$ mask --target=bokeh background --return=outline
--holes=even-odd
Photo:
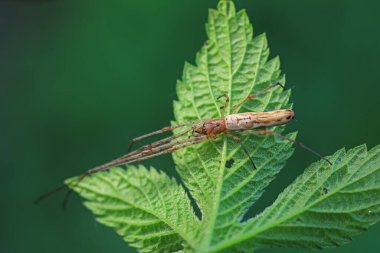
[[[133,137],[168,125],[173,116],[172,111],[176,79],[180,78],[184,61],[194,62],[195,54],[206,39],[204,28],[208,8],[215,8],[218,0],[138,0],[82,1],[68,0],[0,1],[0,165],[1,169],[0,253],[41,252],[71,253],[80,252],[135,252],[112,230],[96,223],[93,215],[83,207],[79,198],[74,195],[66,212],[61,209],[62,193],[36,206],[31,203],[37,195],[59,184],[65,179],[126,152],[128,141]],[[236,0],[237,9],[245,8],[254,24],[256,34],[267,32],[272,57],[280,54],[283,72],[287,74],[287,87],[294,87],[292,99],[298,120],[289,128],[300,132],[298,138],[327,156],[342,147],[350,148],[366,142],[369,147],[380,144],[380,84],[379,79],[380,29],[379,1],[329,0],[312,1],[294,0]],[[316,158],[302,149],[297,149],[285,168],[260,201],[251,211],[252,215],[271,203],[277,194],[298,175]],[[380,252],[380,223],[346,246],[325,252]],[[176,176],[171,157],[166,156],[145,162]],[[275,249],[261,252],[309,252],[305,250]]]

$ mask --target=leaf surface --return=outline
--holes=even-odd
[[[288,247],[297,247],[319,249],[334,247],[350,242],[352,237],[361,233],[380,220],[377,214],[380,210],[380,145],[367,152],[366,145],[361,145],[347,152],[343,149],[338,151],[328,159],[333,162],[333,166],[322,160],[312,164],[288,187],[281,193],[276,201],[259,215],[244,224],[240,224],[240,231],[233,237],[215,247],[212,251],[218,252],[223,249],[242,244],[246,247],[271,247],[275,246]]]
[[[113,168],[105,172],[100,172],[84,178],[79,184],[75,184],[77,178],[68,179],[67,184],[75,185],[74,189],[86,200],[85,205],[96,215],[99,222],[113,228],[132,246],[136,247],[142,252],[172,252],[182,249],[182,244],[195,245],[194,233],[198,230],[199,222],[190,205],[190,202],[183,188],[177,184],[175,180],[168,178],[163,172],[158,172],[152,168],[149,170],[142,166],[128,166],[128,171],[121,168]]]
[[[245,11],[235,12],[234,3],[227,1],[220,1],[217,10],[210,10],[208,22],[206,28],[209,39],[197,55],[195,65],[185,64],[182,80],[178,81],[177,88],[178,100],[174,102],[174,110],[177,123],[205,119],[218,118],[231,113],[231,108],[243,100],[248,96],[278,81],[285,82],[285,78],[280,74],[280,65],[278,57],[268,60],[269,52],[265,34],[253,38],[253,30]],[[202,244],[206,246],[234,234],[234,223],[241,220],[246,211],[262,194],[265,188],[284,165],[287,158],[291,156],[293,150],[291,143],[280,140],[271,136],[255,136],[241,137],[244,145],[248,150],[257,168],[255,169],[240,145],[224,135],[217,140],[212,140],[203,144],[176,152],[173,156],[179,172],[186,186],[191,192],[202,212],[204,231]],[[269,91],[244,105],[239,112],[254,112],[267,111],[291,107],[288,103],[290,92],[277,88]],[[216,98],[224,94],[229,96],[230,102],[225,110],[219,108],[225,103]],[[232,167],[226,169],[226,162],[233,162]],[[277,128],[278,133],[284,128]]]

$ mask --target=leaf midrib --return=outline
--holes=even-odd
[[[223,135],[223,146],[220,164],[220,173],[218,178],[217,183],[216,195],[214,199],[213,210],[212,210],[209,224],[208,228],[208,232],[203,244],[207,248],[210,246],[213,233],[215,228],[215,224],[218,213],[220,201],[221,192],[223,183],[225,167],[227,154],[227,147],[228,143],[227,140],[227,136]],[[228,91],[229,101],[226,112],[228,116],[229,113],[230,115],[231,109],[232,83],[232,67],[231,62],[226,63],[228,66],[229,75],[228,86]],[[229,48],[230,62],[232,58],[231,53],[232,52],[231,45],[231,37],[229,23],[229,19],[227,15],[227,24],[226,26],[228,30]],[[217,45],[217,40],[215,40],[215,45]]]

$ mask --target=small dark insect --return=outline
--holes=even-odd
[[[231,168],[232,167],[234,163],[234,159],[231,159],[227,161],[225,165],[226,168]]]
[[[289,141],[307,150],[326,161],[331,165],[330,161],[323,157],[318,153],[302,143],[272,131],[267,130],[265,128],[282,125],[289,123],[295,116],[294,111],[289,109],[264,112],[254,112],[236,113],[243,104],[277,86],[284,88],[285,87],[278,82],[258,92],[249,96],[239,103],[232,107],[232,114],[226,116],[222,118],[208,119],[183,123],[171,126],[165,127],[161,129],[141,136],[133,139],[129,146],[129,152],[125,155],[109,162],[86,171],[78,177],[77,184],[85,177],[92,174],[109,169],[110,167],[139,162],[145,160],[162,155],[174,152],[177,150],[201,143],[207,140],[213,140],[223,135],[226,135],[239,144],[252,163],[253,168],[257,169],[246,148],[242,143],[240,138],[234,134],[253,135],[273,135],[285,140]],[[173,135],[143,146],[136,150],[130,152],[133,144],[149,137],[181,128],[185,130]],[[40,196],[35,202],[36,203],[67,186],[63,185]],[[218,99],[223,97],[226,99],[225,104],[222,108],[226,108],[229,102],[229,95],[222,95]],[[65,197],[64,203],[64,207],[71,191],[71,189]]]

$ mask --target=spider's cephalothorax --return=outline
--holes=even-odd
[[[207,120],[194,126],[193,129],[194,132],[198,134],[207,136],[208,138],[212,138],[217,136],[222,133],[226,132],[227,128],[224,119],[214,119],[210,120]]]

